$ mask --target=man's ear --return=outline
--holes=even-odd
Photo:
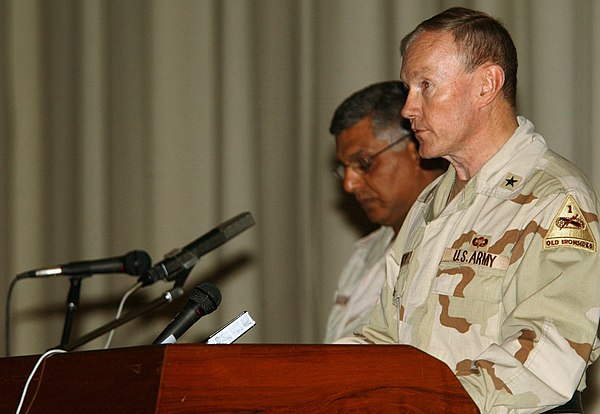
[[[478,69],[480,82],[479,93],[478,97],[481,107],[485,106],[491,103],[501,91],[505,81],[505,77],[504,70],[499,65],[493,64],[484,64]]]

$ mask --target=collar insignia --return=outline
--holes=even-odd
[[[499,187],[505,189],[512,190],[518,187],[522,181],[522,177],[516,174],[508,172],[505,176],[501,181],[499,185]]]

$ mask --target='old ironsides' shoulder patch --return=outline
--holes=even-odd
[[[593,252],[596,252],[596,242],[592,232],[581,210],[573,197],[569,195],[565,200],[561,208],[553,220],[545,236],[543,241],[545,249],[560,247],[569,247],[581,249]]]

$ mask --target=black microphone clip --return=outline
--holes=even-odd
[[[189,272],[192,268],[200,259],[205,254],[213,250],[255,224],[253,217],[250,212],[244,212],[231,219],[224,222],[199,238],[180,249],[175,250],[166,255],[164,259],[150,268],[149,270],[139,277],[138,281],[142,282],[142,286],[147,286],[154,283],[159,280],[167,281],[171,281],[175,279],[184,272]]]

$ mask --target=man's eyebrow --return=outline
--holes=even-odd
[[[362,157],[364,157],[365,151],[365,149],[364,148],[360,148],[351,154],[349,154],[346,158],[350,161],[352,161]]]
[[[428,66],[421,66],[415,69],[408,73],[402,70],[400,72],[400,80],[404,85],[406,82],[405,80],[407,76],[410,77],[414,77],[418,75],[420,77],[427,77],[432,71],[432,70],[431,66],[427,65]],[[405,74],[404,78],[403,74]]]

